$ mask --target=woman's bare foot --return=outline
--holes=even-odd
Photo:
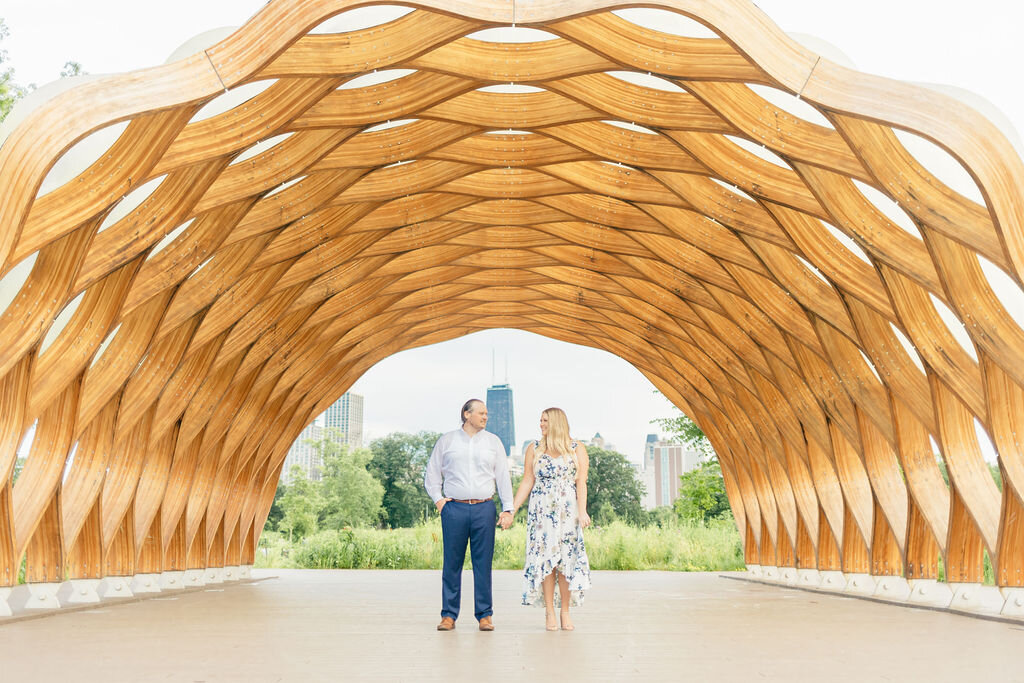
[[[558,626],[554,611],[546,611],[545,615],[546,625],[546,630],[551,631],[558,631]]]
[[[575,628],[570,618],[568,610],[560,610],[560,616],[561,626],[562,630],[571,631]]]

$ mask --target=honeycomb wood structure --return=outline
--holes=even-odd
[[[515,328],[608,351],[630,362],[705,431],[718,453],[748,565],[772,576],[813,583],[839,575],[845,587],[937,578],[941,557],[949,584],[979,584],[986,551],[1004,593],[1024,584],[1024,333],[997,297],[986,268],[1017,289],[1024,278],[1024,167],[1002,131],[971,108],[937,92],[853,71],[802,48],[746,0],[663,0],[643,3],[694,18],[721,37],[687,38],[644,27],[612,12],[620,3],[598,0],[422,1],[404,16],[363,30],[319,34],[312,29],[360,3],[337,0],[274,0],[232,35],[178,62],[83,83],[44,102],[0,146],[0,275],[25,278],[0,319],[0,583],[13,587],[24,555],[29,586],[251,565],[288,447],[302,429],[376,362],[399,351],[491,328]],[[931,140],[966,169],[980,193],[978,202],[956,191],[923,166],[901,141],[906,133]],[[116,141],[73,179],[39,192],[55,163],[77,143],[116,124]],[[503,44],[473,34],[509,24],[547,31],[542,41]],[[977,438],[979,424],[997,450],[1002,489],[993,481]],[[792,113],[764,96],[769,90],[816,109],[817,121]],[[12,485],[16,451],[32,425],[36,432],[24,470]],[[210,115],[210,106],[249,87],[253,93]],[[879,207],[879,196],[906,213],[908,228]],[[393,68],[401,77],[365,84],[364,74]],[[147,197],[117,209],[145,186]]]

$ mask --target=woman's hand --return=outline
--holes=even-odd
[[[591,525],[591,519],[589,515],[586,511],[581,511],[579,517],[579,521],[581,528],[586,529]]]

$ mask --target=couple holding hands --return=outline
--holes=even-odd
[[[445,434],[436,442],[426,468],[424,485],[441,514],[443,543],[442,600],[440,631],[453,630],[460,611],[462,570],[468,542],[473,566],[476,617],[481,631],[493,631],[491,575],[496,522],[492,497],[497,487],[503,510],[496,520],[504,530],[511,527],[516,512],[529,496],[522,604],[544,606],[546,630],[574,630],[568,608],[582,603],[584,591],[590,588],[590,568],[581,531],[591,524],[586,512],[588,459],[586,448],[570,439],[567,417],[560,408],[548,408],[540,417],[541,439],[529,445],[524,457],[524,476],[513,499],[505,448],[495,434],[485,431],[488,413],[484,402],[473,398],[462,406],[462,427]],[[555,607],[561,607],[556,620]]]

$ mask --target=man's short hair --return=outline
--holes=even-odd
[[[467,418],[466,417],[465,413],[473,410],[474,404],[478,403],[483,404],[485,403],[482,400],[473,398],[465,402],[462,407],[460,414],[462,424],[465,424]]]

